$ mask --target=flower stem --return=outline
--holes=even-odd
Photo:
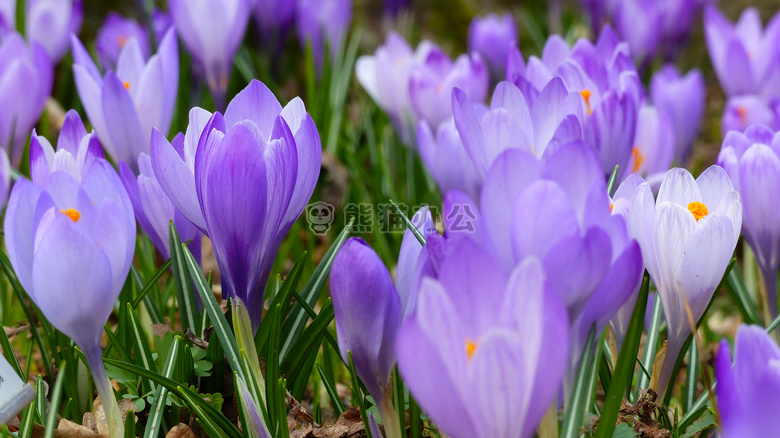
[[[101,400],[108,424],[110,437],[115,438],[122,438],[124,435],[124,426],[118,406],[110,381],[107,377],[102,359],[100,344],[87,349],[82,347],[95,383],[99,396]]]
[[[393,391],[392,390],[392,384],[389,384],[384,393],[384,399],[381,405],[381,414],[385,431],[386,438],[400,438],[402,437],[398,415],[395,409],[392,398]]]

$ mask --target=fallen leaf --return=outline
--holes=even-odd
[[[183,423],[180,423],[169,430],[168,435],[167,433],[166,438],[196,438],[196,436],[189,426]]]

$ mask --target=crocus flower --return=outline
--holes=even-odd
[[[415,53],[402,36],[390,31],[384,44],[377,49],[374,55],[367,55],[359,57],[356,62],[355,71],[358,80],[377,105],[386,113],[394,125],[403,142],[409,146],[412,142],[414,129],[417,125],[418,117],[412,108],[409,93],[409,82],[412,66],[424,58],[430,45],[421,44]]]
[[[395,18],[397,16],[405,9],[410,9],[412,4],[412,0],[385,0],[384,5],[384,11],[385,15],[391,18]]]
[[[8,198],[9,190],[11,186],[11,171],[10,162],[6,153],[4,152],[0,152],[0,210],[4,207]]]
[[[74,61],[73,69],[78,92],[87,114],[103,145],[114,160],[126,162],[134,172],[138,172],[137,159],[141,153],[149,153],[149,137],[153,128],[166,132],[169,130],[177,97],[179,68],[178,50],[175,32],[171,28],[162,42],[157,53],[145,62],[138,39],[130,39],[120,53],[116,72],[110,70],[102,77],[87,51],[77,38],[72,38]]]
[[[654,0],[625,0],[616,2],[615,15],[615,29],[625,41],[629,44],[632,56],[635,60],[641,63],[654,56],[661,43],[662,34],[658,29],[662,27],[663,11],[661,2]]]
[[[75,176],[65,167],[53,171],[43,185],[20,178],[14,185],[6,214],[4,226],[6,244],[10,261],[21,284],[49,321],[59,330],[73,339],[84,352],[106,412],[111,436],[123,436],[123,425],[111,385],[103,367],[100,344],[101,335],[128,274],[134,253],[136,232],[132,206],[119,178],[111,165],[102,158],[96,158],[88,168]]]
[[[640,244],[646,268],[657,287],[667,324],[668,341],[665,360],[661,369],[657,392],[664,395],[676,361],[686,339],[691,334],[688,307],[694,323],[701,317],[724,273],[737,243],[742,222],[742,208],[739,194],[735,191],[727,174],[721,167],[711,166],[695,180],[686,169],[676,168],[669,171],[661,184],[657,200],[654,200],[649,184],[641,183],[630,211],[631,228]]]
[[[777,369],[780,364],[780,349],[768,334],[760,326],[750,326],[742,324],[738,329],[734,349],[734,363],[732,367],[729,345],[725,339],[721,341],[715,364],[717,405],[720,422],[719,436],[726,438],[757,438],[771,436],[780,428],[780,420],[776,414],[780,406],[780,400],[777,396],[780,385],[780,374]]]
[[[666,64],[663,68],[653,74],[650,86],[650,94],[653,105],[670,116],[674,129],[674,138],[675,146],[674,161],[680,164],[684,164],[689,156],[691,148],[700,128],[705,104],[705,86],[703,77],[699,69],[693,69],[683,76],[673,64]]]
[[[71,109],[66,115],[58,138],[56,151],[45,137],[39,136],[33,131],[30,143],[30,173],[32,182],[40,186],[45,186],[53,172],[63,172],[80,182],[96,159],[104,159],[104,154],[97,136],[94,132],[88,134],[78,113]]]
[[[591,28],[594,34],[598,33],[604,20],[612,15],[614,9],[617,2],[616,0],[580,0],[591,21]]]
[[[780,217],[775,200],[780,199],[780,136],[763,125],[752,125],[745,133],[731,131],[726,135],[717,163],[724,168],[733,182],[734,187],[741,195],[743,211],[743,233],[754,252],[764,280],[770,313],[774,318],[778,313],[776,278],[780,262]]]
[[[294,23],[297,2],[285,0],[257,0],[253,11],[253,15],[263,39],[280,48],[287,33]]]
[[[163,189],[178,210],[211,239],[220,270],[223,290],[245,302],[255,331],[260,322],[265,284],[281,241],[307,204],[316,184],[321,162],[321,145],[316,126],[299,98],[295,98],[283,108],[265,85],[255,79],[232,100],[224,116],[197,108],[190,111],[190,123],[184,137],[183,154],[157,130],[153,131],[151,142],[153,171]]]
[[[483,179],[468,154],[462,142],[453,119],[451,119],[441,124],[434,137],[434,134],[426,121],[421,121],[417,130],[417,145],[422,161],[437,184],[441,193],[445,194],[451,190],[458,190],[465,193],[473,199],[478,199]]]
[[[633,149],[627,167],[620,173],[624,176],[630,173],[639,173],[646,177],[653,187],[657,187],[671,166],[675,151],[674,128],[671,118],[665,113],[650,105],[643,105],[639,112]]]
[[[79,32],[83,19],[83,5],[81,0],[26,0],[26,21],[25,30],[28,41],[40,44],[54,63],[58,62],[69,50],[68,36]]]
[[[770,80],[778,71],[779,66],[776,54],[778,37],[780,39],[780,20],[776,14],[764,30],[757,10],[751,7],[744,10],[737,23],[733,26],[716,7],[710,6],[705,9],[704,20],[705,34],[709,55],[724,92],[729,97],[745,94],[763,94],[776,97],[778,94],[774,82]]]
[[[97,33],[95,44],[99,59],[102,65],[105,70],[116,70],[117,61],[120,53],[130,40],[135,39],[139,47],[143,59],[147,59],[151,52],[150,47],[148,31],[133,18],[126,18],[115,12],[110,12],[106,17]]]
[[[484,17],[475,17],[470,24],[468,32],[468,44],[469,52],[478,52],[486,62],[495,76],[504,73],[506,60],[512,43],[518,38],[518,33],[512,14],[507,12],[500,16],[493,14],[489,14]]]
[[[753,95],[743,95],[730,98],[727,100],[721,122],[721,128],[724,135],[730,131],[744,131],[750,126],[756,124],[760,124],[768,126],[774,129],[780,129],[780,103],[776,100],[768,101],[761,96]]]
[[[142,152],[138,159],[139,176],[135,176],[126,163],[120,162],[119,166],[120,176],[130,198],[138,222],[149,237],[153,244],[166,260],[170,255],[169,222],[173,221],[182,243],[190,241],[189,248],[197,261],[201,261],[201,246],[202,234],[173,204],[163,190],[158,181],[153,170],[150,156]],[[184,137],[180,134],[174,140],[172,144],[175,149],[183,154],[183,147]]]
[[[483,102],[487,96],[490,79],[488,69],[478,54],[466,55],[461,55],[453,62],[447,54],[431,43],[424,42],[420,45],[431,45],[422,49],[426,55],[422,60],[413,66],[410,75],[409,90],[411,103],[416,113],[421,119],[426,120],[433,129],[437,129],[439,125],[452,116],[451,97],[453,88],[461,89],[472,102]]]
[[[566,364],[568,337],[568,321],[565,309],[555,293],[546,288],[543,265],[534,258],[523,260],[508,276],[489,252],[467,239],[462,241],[444,262],[438,279],[423,278],[415,313],[404,323],[398,336],[397,347],[399,369],[411,393],[442,431],[452,438],[500,438],[531,437],[558,392]]]
[[[152,13],[151,18],[152,19],[151,24],[152,30],[156,43],[159,44],[163,39],[165,35],[172,26],[173,28],[173,20],[170,14],[166,11],[155,8]]]
[[[321,71],[327,47],[332,61],[336,60],[337,53],[344,42],[352,20],[352,0],[298,0],[296,14],[296,28],[299,42],[304,50],[307,44],[311,44],[315,63],[317,70]]]
[[[184,44],[203,70],[207,83],[218,108],[224,108],[227,88],[232,70],[233,59],[243,39],[250,14],[250,0],[171,0],[168,5],[177,31]]]
[[[37,122],[43,110],[51,91],[53,77],[52,64],[44,49],[35,42],[29,47],[19,34],[15,32],[3,37],[0,46],[0,101],[4,102],[0,115],[0,143],[10,153],[12,165],[19,166],[25,144],[30,132]]]

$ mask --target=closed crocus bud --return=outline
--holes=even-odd
[[[97,34],[95,44],[99,59],[104,69],[116,71],[117,62],[120,53],[130,40],[135,39],[142,55],[143,59],[147,59],[150,54],[150,47],[148,31],[133,18],[126,18],[115,12],[110,12],[106,17]]]
[[[733,182],[735,188],[741,195],[743,214],[742,228],[745,238],[755,253],[758,264],[762,271],[770,313],[774,318],[778,313],[776,278],[780,262],[780,215],[775,200],[780,199],[780,135],[762,125],[753,125],[743,133],[735,131],[727,132],[717,163],[724,168]]]
[[[659,31],[663,23],[663,12],[660,2],[653,0],[625,0],[616,2],[615,19],[615,29],[624,41],[628,42],[632,56],[637,62],[641,63],[654,56],[660,45],[663,33]]]
[[[73,69],[78,92],[90,121],[107,151],[114,160],[126,162],[134,172],[138,173],[137,160],[141,153],[149,153],[149,140],[153,127],[166,133],[169,129],[175,107],[178,88],[179,65],[178,48],[174,30],[170,29],[161,43],[157,54],[145,61],[138,39],[129,40],[119,55],[117,72],[109,71],[102,77],[86,50],[77,38],[72,38],[74,57]]]
[[[315,63],[317,70],[321,71],[327,47],[332,61],[336,59],[337,52],[344,42],[352,20],[352,0],[298,0],[296,14],[296,28],[299,41],[304,50],[307,44],[311,44]]]
[[[0,74],[0,99],[5,103],[0,111],[0,143],[9,153],[13,166],[19,166],[27,138],[40,117],[51,91],[53,76],[52,64],[44,49],[36,43],[28,46],[19,34],[14,32],[2,38],[0,45],[0,65],[4,66]]]
[[[288,30],[294,25],[297,1],[283,0],[257,0],[253,10],[253,14],[255,21],[263,39],[268,43],[276,45],[275,49],[281,46]]]
[[[439,125],[452,116],[451,98],[453,89],[457,88],[464,92],[472,102],[483,102],[487,96],[490,78],[488,70],[481,58],[478,54],[466,55],[461,55],[453,62],[446,53],[431,43],[422,42],[429,47],[423,49],[427,54],[421,62],[417,63],[412,67],[409,85],[410,98],[415,111],[422,119],[427,121],[432,129],[438,129]]]
[[[718,416],[720,420],[719,436],[726,438],[757,438],[771,436],[780,428],[780,420],[776,414],[780,406],[780,400],[777,396],[780,385],[780,350],[770,335],[766,333],[762,327],[742,325],[738,329],[735,341],[733,367],[728,340],[721,341],[715,364],[715,374],[718,383],[716,389]]]
[[[545,273],[541,263],[534,258],[524,259],[509,275],[503,272],[498,262],[490,254],[470,240],[463,240],[444,262],[438,280],[427,278],[422,280],[416,312],[402,325],[397,344],[398,366],[410,392],[446,435],[453,438],[502,438],[531,437],[559,390],[567,359],[568,333],[568,317],[561,301],[545,284]]]
[[[419,119],[411,105],[409,90],[409,83],[412,67],[424,57],[423,49],[428,46],[421,44],[416,53],[401,36],[394,32],[390,32],[383,46],[378,47],[374,55],[367,55],[358,57],[355,68],[355,73],[358,80],[377,105],[386,113],[394,125],[404,144],[411,145],[414,137],[414,130]]]
[[[351,238],[346,241],[337,254],[331,271],[330,282],[339,347],[343,358],[347,361],[347,353],[351,352],[357,373],[376,402],[385,421],[385,427],[390,430],[391,424],[396,433],[388,436],[399,437],[393,416],[385,415],[393,410],[392,397],[391,373],[396,362],[396,337],[401,324],[402,308],[401,299],[394,285],[390,274],[376,253],[361,238]]]
[[[209,88],[218,108],[222,110],[225,104],[227,88],[232,70],[233,59],[243,39],[251,11],[249,0],[171,0],[168,5],[177,31],[187,49],[203,70]]]
[[[437,184],[441,193],[445,194],[451,190],[459,190],[465,193],[473,199],[478,200],[483,178],[478,171],[468,154],[457,131],[454,121],[451,119],[441,124],[435,136],[426,121],[421,121],[417,130],[417,147],[423,162]]]
[[[26,5],[27,10],[25,30],[28,41],[40,44],[44,49],[53,63],[57,63],[69,50],[68,37],[73,34],[78,34],[83,20],[83,5],[81,0],[27,0]]]
[[[674,128],[670,117],[665,113],[650,105],[644,105],[639,112],[634,143],[628,165],[625,170],[620,173],[624,177],[631,173],[638,173],[646,177],[652,186],[657,187],[671,166],[675,149],[674,136]]]
[[[503,75],[508,54],[513,42],[518,38],[518,32],[512,15],[508,12],[501,15],[489,14],[484,17],[475,17],[470,24],[468,32],[468,46],[469,52],[478,52],[488,65],[492,73],[496,76]]]
[[[668,341],[665,360],[660,373],[657,390],[660,395],[665,393],[676,361],[686,339],[691,333],[689,315],[695,323],[700,319],[721,279],[730,260],[738,239],[742,222],[742,208],[739,193],[735,191],[726,172],[718,166],[711,166],[695,180],[686,169],[676,168],[669,171],[661,184],[657,200],[653,199],[651,188],[647,183],[640,184],[630,212],[631,228],[639,242],[646,267],[658,290],[668,328]]]
[[[669,60],[688,40],[693,27],[694,20],[698,19],[702,6],[710,0],[661,0],[663,35],[666,56]]]
[[[156,42],[158,44],[162,41],[165,35],[173,25],[173,20],[169,12],[155,8],[151,15],[152,20],[151,22],[153,34]]]
[[[750,126],[756,124],[760,124],[768,126],[774,129],[780,129],[780,109],[776,101],[768,102],[765,98],[755,95],[746,95],[728,98],[721,121],[721,129],[724,136],[730,131],[738,131],[743,132]]]
[[[770,78],[777,73],[778,63],[776,58],[777,40],[780,36],[780,19],[776,15],[763,30],[760,14],[755,8],[746,8],[735,25],[729,22],[715,6],[707,6],[704,16],[704,28],[709,55],[714,69],[719,79],[721,86],[728,97],[732,97],[745,94],[764,94],[768,96],[778,96],[778,92]]]
[[[70,109],[66,116],[58,138],[56,151],[45,137],[39,136],[33,131],[30,143],[30,173],[32,182],[40,186],[45,186],[53,172],[64,172],[76,180],[81,181],[96,159],[104,159],[102,148],[97,136],[94,132],[88,134],[80,117],[76,111]]]
[[[680,164],[684,164],[690,155],[692,145],[700,129],[705,103],[705,86],[703,77],[699,69],[693,69],[683,76],[673,64],[667,64],[652,76],[650,88],[650,94],[653,105],[670,116],[674,129],[674,138],[675,146],[674,161]]]
[[[225,296],[237,296],[246,303],[254,331],[258,328],[262,311],[263,291],[281,241],[307,204],[316,184],[321,164],[321,144],[317,130],[300,99],[296,97],[283,108],[265,85],[255,79],[232,100],[224,116],[197,108],[190,111],[190,121],[181,150],[167,141],[159,131],[153,131],[151,142],[153,171],[162,188],[178,210],[211,239],[220,270]]]
[[[132,203],[138,222],[153,244],[162,255],[164,259],[170,258],[169,222],[173,221],[182,243],[190,241],[189,248],[197,262],[201,261],[201,248],[202,234],[173,204],[167,196],[158,181],[152,168],[150,156],[146,154],[141,154],[138,159],[139,175],[136,177],[124,161],[119,163],[120,176]],[[179,135],[174,139],[173,144],[176,149],[183,152],[183,135]]]
[[[119,178],[111,165],[103,159],[97,157],[79,179],[64,170],[54,170],[43,185],[20,178],[14,185],[6,214],[4,226],[6,244],[10,261],[21,284],[52,325],[75,341],[83,351],[93,375],[100,397],[103,402],[112,436],[123,436],[123,424],[110,383],[103,367],[100,344],[101,335],[128,274],[135,250],[136,232],[132,206]]]

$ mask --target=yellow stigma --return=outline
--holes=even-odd
[[[466,350],[467,358],[471,360],[477,348],[477,344],[473,342],[472,342],[470,338],[466,338]]]
[[[128,90],[129,90],[131,85],[130,84],[129,82],[123,82],[123,86]]]
[[[697,222],[703,217],[708,215],[708,210],[706,205],[700,202],[690,202],[688,206],[689,211],[693,214]]]
[[[73,222],[78,222],[81,216],[80,212],[75,209],[71,208],[70,208],[66,210],[62,209],[58,211],[64,214],[70,218]]]
[[[636,145],[632,150],[631,155],[633,159],[632,173],[637,173],[642,165],[646,158],[644,154],[643,155]]]
[[[590,103],[591,92],[587,89],[585,89],[580,92],[580,94],[583,98],[585,101],[587,109],[588,114],[591,115],[593,111],[592,110]]]

